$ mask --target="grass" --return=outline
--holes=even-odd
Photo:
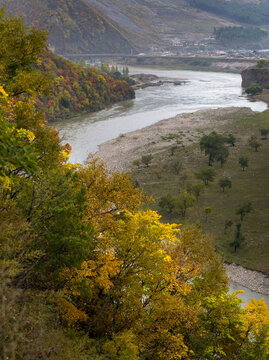
[[[269,163],[268,159],[269,151],[269,139],[261,141],[259,129],[264,128],[269,128],[269,110],[263,113],[250,116],[240,114],[226,115],[226,122],[222,125],[218,125],[213,129],[224,134],[232,133],[237,138],[236,147],[229,147],[230,154],[222,169],[218,163],[213,164],[217,174],[215,181],[207,187],[198,200],[197,205],[187,211],[186,219],[175,213],[170,221],[178,223],[193,223],[200,222],[203,230],[212,234],[215,248],[223,257],[225,261],[237,263],[249,268],[269,273]],[[187,184],[197,182],[194,173],[201,167],[207,166],[207,157],[200,151],[199,140],[202,135],[198,128],[187,135],[192,137],[192,142],[189,141],[187,146],[183,147],[179,145],[174,156],[170,156],[170,147],[176,144],[176,137],[170,141],[170,146],[161,148],[160,152],[154,155],[151,166],[147,168],[134,169],[132,174],[134,178],[146,192],[155,198],[152,208],[160,212],[161,210],[158,205],[160,198],[168,193],[178,196],[181,190],[185,188]],[[242,224],[242,230],[245,240],[241,248],[235,253],[229,244],[233,239],[235,231],[235,225],[240,221],[239,216],[235,215],[236,209],[247,202],[252,202],[254,210],[251,214],[247,215]],[[232,182],[232,188],[223,193],[218,184],[219,178],[228,177]],[[252,135],[257,136],[258,140],[262,145],[258,152],[251,150],[248,144],[248,140]],[[249,167],[243,172],[237,160],[242,156],[246,156],[249,160]],[[183,167],[178,176],[173,172],[172,163],[176,159],[182,162]],[[224,225],[226,220],[233,220],[233,226],[225,234]],[[204,207],[212,206],[212,213],[206,217]],[[163,221],[168,221],[168,217],[163,216]],[[221,117],[215,120],[224,120]],[[214,130],[210,128],[207,133]]]

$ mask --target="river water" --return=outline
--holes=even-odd
[[[256,298],[254,299],[259,300],[263,297],[269,309],[269,295],[266,295],[262,294],[252,291],[249,289],[236,282],[230,282],[230,293],[231,293],[237,290],[244,290],[244,293],[242,293],[238,294],[238,297],[242,299],[245,303],[244,302],[243,306],[249,303],[249,302],[251,298]]]
[[[268,106],[263,102],[250,102],[247,97],[242,95],[241,84],[241,76],[237,74],[206,72],[183,71],[148,69],[131,68],[131,73],[145,73],[154,74],[158,76],[180,80],[187,80],[186,84],[179,86],[172,84],[167,84],[157,87],[150,87],[136,91],[136,99],[119,103],[107,109],[81,117],[74,118],[57,122],[56,126],[60,133],[63,142],[67,142],[72,146],[73,152],[70,159],[71,162],[82,162],[87,159],[87,154],[91,152],[97,152],[99,144],[117,137],[122,134],[142,128],[181,113],[188,113],[203,109],[214,109],[222,107],[249,107],[255,111],[264,111]]]
[[[104,110],[95,113],[91,113],[84,116],[56,122],[55,124],[64,143],[69,143],[72,147],[71,162],[82,162],[86,160],[87,154],[97,152],[99,144],[117,137],[122,134],[142,128],[171,117],[181,113],[189,113],[204,109],[214,109],[224,107],[248,107],[255,111],[261,112],[268,108],[264,102],[251,102],[246,96],[242,94],[241,83],[241,76],[237,74],[206,72],[182,71],[136,68],[132,68],[130,72],[132,74],[143,73],[154,74],[160,77],[168,78],[178,80],[186,80],[186,83],[180,86],[172,84],[167,84],[157,87],[150,87],[136,91],[136,99],[119,103]],[[238,295],[247,302],[252,297],[259,299],[263,296],[269,306],[269,297],[251,291],[235,283],[231,283],[231,292],[240,289],[245,290],[245,294]]]

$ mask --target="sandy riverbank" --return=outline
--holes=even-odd
[[[174,117],[160,121],[150,126],[122,135],[117,138],[101,144],[96,155],[105,161],[111,170],[122,172],[130,171],[134,160],[141,158],[142,155],[157,153],[167,147],[171,146],[171,142],[162,139],[162,137],[182,131],[188,135],[180,146],[185,146],[201,137],[201,132],[211,131],[217,126],[223,125],[231,120],[234,114],[241,113],[247,115],[254,113],[248,108],[238,108],[232,107],[230,108],[222,108],[214,110],[203,110],[191,113],[180,114]]]

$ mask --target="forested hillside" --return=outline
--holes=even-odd
[[[24,28],[20,19],[5,19],[0,15],[0,26],[0,226],[0,358],[7,360],[35,360],[40,359],[63,360],[178,360],[185,359],[268,360],[269,327],[268,312],[264,300],[253,300],[243,309],[236,293],[228,294],[227,280],[221,258],[215,253],[210,238],[197,227],[161,223],[157,212],[148,209],[149,198],[133,185],[128,174],[109,173],[105,165],[97,159],[89,158],[87,164],[69,164],[70,147],[60,143],[56,130],[46,126],[44,113],[36,108],[37,99],[46,95],[52,77],[40,67],[40,55],[45,53],[46,34],[41,30]]]
[[[38,68],[52,76],[53,82],[50,87],[52,92],[47,96],[42,96],[39,98],[38,107],[44,110],[49,120],[71,116],[79,113],[96,111],[101,109],[110,104],[120,101],[135,98],[135,93],[131,86],[126,81],[118,80],[106,74],[99,71],[94,67],[84,68],[60,57],[52,55],[51,53],[46,53],[42,63]]]

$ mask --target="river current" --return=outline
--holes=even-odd
[[[183,80],[187,82],[179,86],[171,83],[156,87],[150,87],[136,91],[136,99],[119,103],[99,112],[91,113],[81,117],[77,117],[56,122],[55,124],[60,134],[63,143],[69,143],[72,147],[71,162],[84,162],[88,154],[96,152],[99,144],[117,137],[122,134],[148,126],[181,113],[190,113],[204,109],[214,109],[226,107],[248,107],[255,111],[261,112],[267,109],[267,105],[263,101],[252,102],[242,93],[241,84],[241,76],[237,74],[206,72],[182,71],[135,68],[131,68],[129,73],[134,74],[143,73],[154,74],[160,77],[176,80]],[[269,306],[269,296],[256,293],[235,283],[231,283],[230,290],[233,291],[240,289],[245,290],[245,294],[240,294],[240,297],[248,303],[252,296],[257,299],[264,297]]]
[[[57,122],[56,126],[60,133],[62,140],[70,144],[73,150],[70,160],[72,162],[83,162],[87,157],[88,153],[97,151],[100,144],[117,137],[122,134],[142,128],[181,113],[189,113],[204,109],[214,109],[224,107],[248,107],[255,111],[264,111],[268,106],[263,102],[252,102],[244,95],[242,95],[241,82],[241,76],[237,74],[206,72],[183,71],[148,69],[132,68],[130,73],[145,73],[154,74],[161,77],[188,81],[184,84],[179,86],[172,84],[166,84],[156,87],[150,87],[136,91],[136,99],[119,103],[107,109],[95,113],[91,113],[87,115]]]

